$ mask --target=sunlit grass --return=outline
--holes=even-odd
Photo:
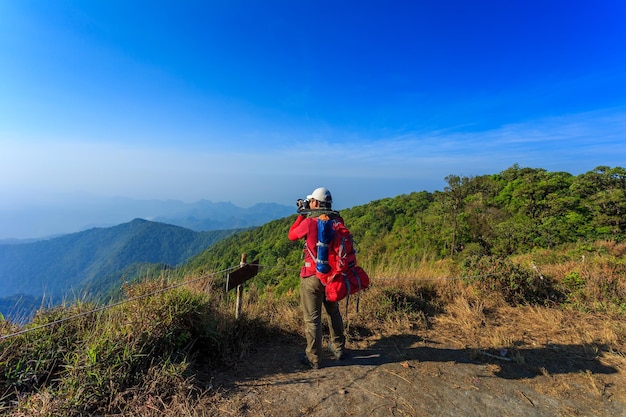
[[[98,415],[202,415],[202,409],[211,409],[211,396],[217,394],[203,376],[207,369],[227,367],[251,353],[262,343],[282,334],[302,335],[302,320],[297,287],[274,291],[271,287],[257,288],[252,279],[246,289],[241,320],[235,320],[233,295],[196,276],[183,277],[192,284],[167,289],[177,279],[162,277],[126,287],[127,302],[91,314],[95,304],[83,302],[40,311],[26,327],[0,320],[0,335],[7,335],[20,330],[35,329],[0,341],[0,414],[61,416]],[[351,296],[346,321],[349,343],[357,343],[364,328],[373,337],[435,333],[452,348],[472,349],[478,352],[508,352],[508,358],[526,366],[533,349],[552,346],[583,347],[585,357],[598,358],[603,351],[602,361],[622,361],[626,346],[626,273],[621,246],[600,243],[582,256],[573,249],[555,253],[533,253],[511,259],[516,268],[503,267],[495,260],[476,266],[496,271],[493,275],[463,277],[462,261],[422,259],[413,265],[364,265],[371,277],[371,287],[361,293],[358,313],[356,295]],[[504,274],[511,270],[519,277],[531,277],[521,286]],[[520,291],[520,299],[533,295],[532,301],[514,305],[509,301]],[[592,377],[588,377],[589,386],[603,387]],[[340,308],[345,313],[345,299]]]

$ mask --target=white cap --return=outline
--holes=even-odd
[[[321,202],[332,203],[332,196],[330,192],[327,188],[321,187],[316,189],[309,195],[307,196],[307,200],[314,199]]]

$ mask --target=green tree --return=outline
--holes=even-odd
[[[444,205],[450,208],[450,212],[452,220],[452,232],[450,248],[450,254],[454,256],[457,246],[457,236],[459,229],[459,212],[462,211],[465,202],[464,200],[468,192],[468,185],[470,179],[466,177],[461,177],[457,175],[448,175],[445,179],[448,185],[444,189],[444,193],[440,195],[444,196]]]
[[[626,170],[620,167],[612,168],[605,166],[599,166],[593,170],[578,176],[572,185],[573,191],[579,195],[585,212],[589,214],[589,220],[594,229],[595,237],[618,240],[622,239],[626,228]]]

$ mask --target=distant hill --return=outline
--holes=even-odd
[[[204,200],[190,203],[174,200],[138,200],[126,198],[107,198],[80,194],[59,197],[59,201],[38,205],[23,206],[10,208],[0,207],[0,244],[28,243],[27,239],[47,239],[65,234],[78,232],[96,227],[109,227],[128,222],[135,218],[139,218],[186,227],[195,231],[223,230],[244,227],[258,226],[275,219],[284,217],[295,212],[293,207],[272,203],[260,203],[248,208],[241,208],[229,202],[215,202]]]
[[[75,291],[112,289],[111,281],[119,283],[122,275],[137,274],[155,264],[165,267],[173,267],[181,264],[189,258],[201,252],[219,240],[236,232],[236,229],[205,232],[198,232],[177,226],[139,219],[109,228],[96,228],[51,239],[17,245],[0,245],[0,298],[5,298],[4,303],[0,302],[0,306],[6,307],[7,297],[17,296],[30,300],[42,296],[55,301],[71,297]]]
[[[293,207],[270,203],[261,203],[248,208],[237,207],[231,203],[218,203],[202,200],[193,204],[185,205],[171,211],[167,214],[158,216],[151,220],[176,225],[197,231],[203,231],[250,227],[262,225],[272,220],[285,217],[295,212]]]

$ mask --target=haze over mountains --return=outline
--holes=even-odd
[[[80,194],[60,196],[44,204],[30,204],[17,207],[8,207],[0,205],[0,244],[18,243],[22,240],[47,238],[80,231],[95,227],[109,227],[128,222],[136,218],[140,218],[184,227],[196,231],[204,231],[257,226],[274,219],[286,216],[295,212],[293,207],[270,203],[261,203],[248,208],[241,208],[229,202],[213,202],[206,199],[191,203],[173,200],[138,200],[126,198],[111,198]]]
[[[45,295],[56,298],[63,297],[71,290],[78,290],[86,284],[135,264],[160,264],[172,267],[180,264],[222,238],[231,234],[237,229],[226,231],[197,232],[181,227],[139,219],[109,228],[96,228],[51,239],[20,245],[0,245],[0,297],[21,293],[33,295]]]
[[[95,291],[101,294],[120,285],[122,279],[137,277],[150,268],[176,267],[221,239],[244,228],[258,226],[294,213],[294,208],[275,204],[258,204],[249,208],[242,208],[229,203],[219,203],[203,200],[191,204],[178,201],[146,201],[127,199],[100,199],[92,198],[78,201],[72,206],[60,203],[23,210],[0,208],[0,313],[12,318],[29,315],[44,302],[54,305],[61,301]]]
[[[11,318],[20,314],[27,315],[40,304],[55,305],[64,300],[70,301],[79,298],[104,296],[119,286],[123,280],[132,280],[145,273],[151,268],[170,268],[179,265],[221,239],[234,233],[239,229],[199,232],[176,226],[139,219],[109,228],[96,228],[51,239],[17,245],[0,245],[0,313]]]

